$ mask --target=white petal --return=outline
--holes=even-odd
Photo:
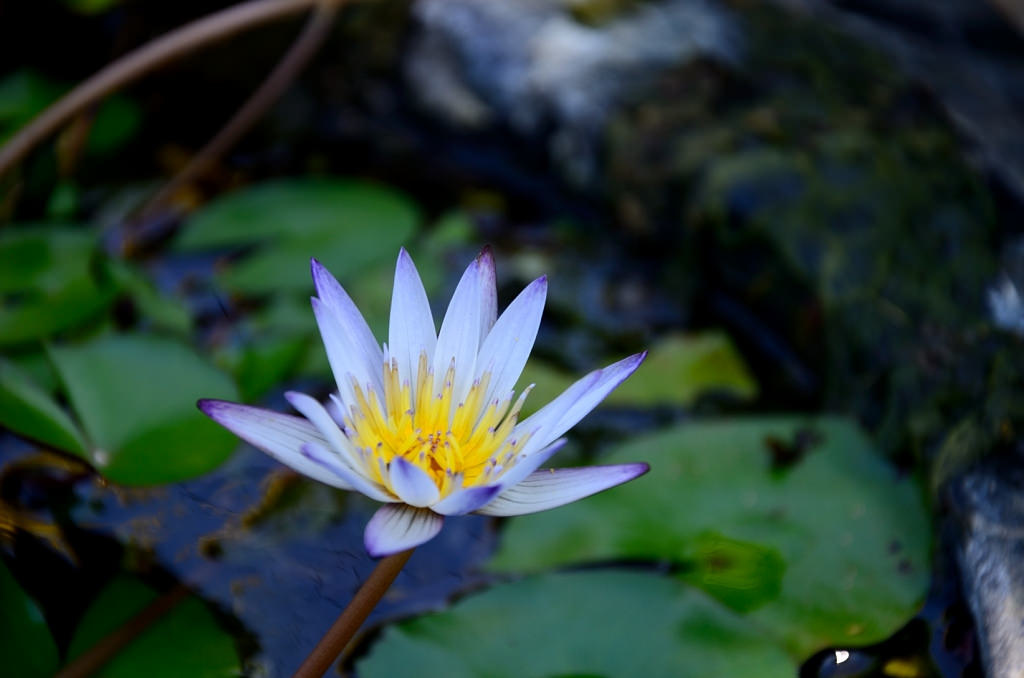
[[[374,500],[384,502],[393,502],[398,500],[382,486],[358,473],[342,462],[338,455],[330,451],[320,443],[310,442],[302,445],[301,452],[305,457],[344,480],[355,490]]]
[[[436,345],[436,331],[427,296],[419,275],[408,253],[403,247],[400,252],[396,266],[390,312],[389,339],[390,354],[398,361],[399,373],[402,380],[408,380],[413,386],[416,382],[416,370],[421,352],[425,352],[429,359],[433,358]]]
[[[476,379],[480,378],[486,372],[490,372],[491,378],[483,402],[488,403],[498,396],[503,396],[513,388],[520,376],[535,342],[546,298],[547,288],[546,277],[541,277],[526,287],[506,309],[498,319],[480,349],[476,370]]]
[[[464,398],[472,382],[477,354],[482,336],[490,329],[489,325],[484,329],[483,313],[488,311],[493,290],[493,262],[489,250],[485,250],[467,268],[453,294],[440,329],[433,363],[436,390],[440,391],[448,369],[454,358],[456,367],[453,400],[457,403]],[[484,289],[490,284],[491,290]]]
[[[517,423],[512,432],[511,437],[517,439],[530,434],[530,438],[520,452],[528,455],[545,446],[551,442],[552,437],[547,435],[547,431],[554,429],[565,414],[573,404],[598,382],[600,375],[599,371],[594,371],[586,375],[571,385],[552,401],[525,419]]]
[[[425,507],[437,502],[440,497],[439,490],[434,481],[426,472],[402,457],[396,457],[391,461],[389,471],[389,481],[392,489],[404,503],[417,507]]]
[[[330,365],[343,401],[352,404],[355,400],[352,384],[352,377],[365,390],[369,384],[379,392],[383,391],[381,383],[383,360],[383,353],[378,349],[376,356],[367,354],[359,349],[342,327],[333,310],[317,297],[312,297],[311,302]]]
[[[438,534],[443,524],[443,517],[427,509],[413,507],[403,504],[389,504],[379,509],[367,524],[364,535],[364,544],[371,556],[378,557],[394,554],[423,544]]]
[[[493,485],[465,488],[454,491],[446,497],[432,506],[431,509],[437,513],[448,516],[465,514],[475,510],[486,504],[497,495],[501,489],[501,485]]]
[[[318,297],[332,310],[344,330],[351,338],[353,342],[364,354],[375,357],[379,363],[381,356],[381,349],[360,311],[340,284],[316,259],[311,259],[311,270]]]
[[[545,470],[535,472],[518,484],[501,493],[476,513],[493,516],[511,516],[533,513],[561,506],[631,480],[647,472],[649,468],[646,463]]]
[[[351,484],[306,458],[301,452],[302,445],[308,442],[323,444],[328,443],[311,423],[304,419],[264,409],[224,401],[207,399],[198,401],[199,410],[247,442],[303,475],[337,488],[348,490],[354,489]]]
[[[332,393],[329,401],[322,404],[340,430],[344,430],[346,413],[343,409],[337,394]]]
[[[542,449],[529,455],[520,454],[497,480],[502,490],[508,489],[525,479],[566,444],[567,438],[562,438]]]
[[[328,446],[336,452],[344,463],[361,474],[363,466],[352,444],[342,432],[335,420],[321,403],[309,395],[293,391],[287,391],[285,397],[291,405],[311,422],[328,442]]]
[[[576,382],[549,404],[517,425],[512,435],[536,432],[524,448],[523,453],[530,454],[537,448],[545,446],[551,441],[560,436],[577,423],[604,399],[608,394],[637,369],[647,355],[646,351],[626,358],[604,368],[592,372]]]

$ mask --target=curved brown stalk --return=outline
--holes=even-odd
[[[192,52],[197,48],[225,39],[241,31],[296,13],[325,2],[325,0],[250,0],[191,23],[140,47],[117,60],[74,88],[14,135],[0,150],[0,176],[4,175],[20,162],[33,148],[53,134],[76,115],[116,91],[133,82],[154,69]]]
[[[327,671],[386,592],[411,555],[413,549],[384,557],[357,592],[352,600],[295,673],[292,678],[320,678]]]
[[[138,211],[142,216],[150,212],[165,202],[182,186],[201,176],[247,132],[273,104],[307,64],[326,38],[335,16],[344,0],[322,0],[298,37],[289,50],[267,78],[217,134],[168,182]]]
[[[106,636],[99,642],[55,674],[54,678],[86,678],[94,674],[115,656],[120,650],[131,642],[188,596],[190,591],[183,585],[179,585],[155,600],[127,622]]]

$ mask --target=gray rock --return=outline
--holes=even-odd
[[[588,26],[575,21],[565,0],[419,0],[413,9],[418,25],[407,56],[406,72],[412,92],[423,108],[451,124],[475,130],[499,122],[527,135],[554,127],[549,147],[554,159],[568,175],[584,183],[593,171],[596,138],[610,111],[668,67],[702,55],[734,60],[742,40],[730,14],[709,0],[665,0],[645,3],[602,26]]]
[[[986,674],[991,678],[1024,678],[1024,457],[1014,456],[990,458],[952,482],[951,492],[952,506],[961,526],[958,554],[964,588],[976,623]]]

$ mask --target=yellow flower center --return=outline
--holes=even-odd
[[[385,465],[399,455],[427,472],[434,480],[443,496],[453,490],[485,483],[497,476],[528,439],[528,434],[512,441],[510,435],[530,388],[525,389],[513,406],[510,394],[502,400],[483,401],[490,379],[489,372],[472,384],[464,400],[453,403],[453,388],[456,367],[453,360],[446,373],[440,392],[435,391],[433,370],[429,369],[426,353],[421,353],[415,383],[400,380],[397,360],[383,366],[383,402],[372,388],[367,394],[358,384],[353,384],[356,400],[345,419],[346,435],[366,456],[370,472],[379,483],[389,486]]]

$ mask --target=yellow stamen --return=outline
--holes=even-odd
[[[524,401],[532,387],[525,389],[513,405],[511,394],[503,398],[484,402],[490,381],[489,372],[474,382],[461,402],[454,402],[457,367],[453,359],[446,371],[439,390],[434,390],[434,377],[425,353],[421,353],[415,375],[401,375],[396,360],[383,365],[382,378],[383,394],[371,388],[365,390],[353,380],[352,389],[355,400],[345,421],[347,436],[357,448],[365,451],[369,475],[388,486],[387,465],[398,455],[430,474],[444,496],[457,489],[491,481],[496,465],[504,466],[518,453],[528,436],[513,441],[509,440]]]

